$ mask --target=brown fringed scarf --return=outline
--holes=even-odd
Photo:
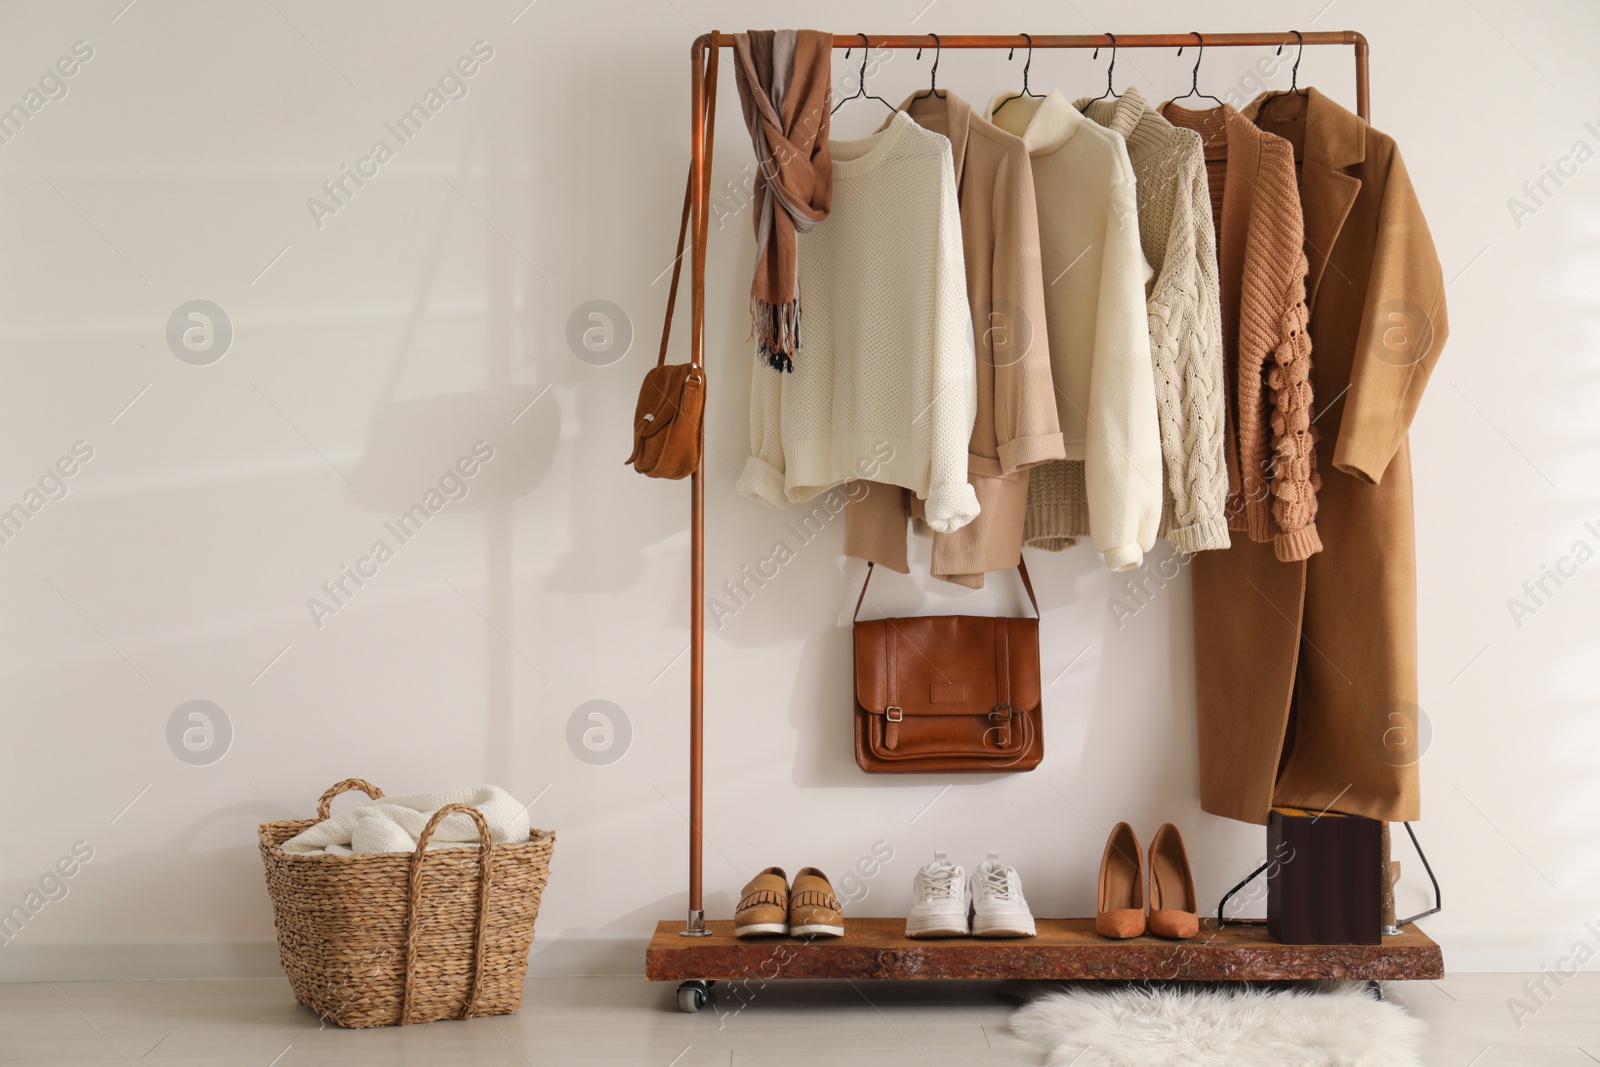
[[[735,35],[736,80],[746,123],[753,141],[760,172],[755,188],[754,217],[758,256],[752,287],[753,327],[761,360],[778,371],[793,371],[792,358],[800,342],[801,310],[797,268],[796,233],[806,232],[828,216],[831,200],[831,158],[827,141],[830,122],[832,34],[808,30],[753,31]]]

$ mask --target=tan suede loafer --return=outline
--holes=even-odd
[[[789,899],[789,914],[790,934],[799,937],[841,937],[844,933],[842,906],[824,873],[814,868],[808,867],[797,872]]]
[[[790,894],[786,873],[779,867],[770,867],[757,874],[744,888],[736,911],[734,932],[736,937],[743,938],[787,934],[789,930]]]

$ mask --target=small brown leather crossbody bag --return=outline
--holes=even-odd
[[[625,463],[632,464],[638,472],[654,478],[683,479],[698,469],[702,453],[706,376],[692,344],[690,363],[666,364],[670,332],[691,214],[694,171],[692,164],[686,185],[681,224],[668,297],[657,365],[647,372],[639,393],[633,424],[633,450]],[[709,189],[718,49],[713,47],[708,58],[705,151],[703,171]],[[705,211],[700,220],[692,247],[695,264],[703,269],[708,224]]]
[[[860,621],[858,617],[874,565],[869,564],[854,620],[855,747],[858,766],[870,773],[998,773],[1033,770],[1043,760],[1043,746],[1037,600],[1024,564],[1018,568],[1036,617],[1028,618],[949,615]]]

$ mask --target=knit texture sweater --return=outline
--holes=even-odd
[[[1230,547],[1226,511],[1228,479],[1224,445],[1226,397],[1217,254],[1202,143],[1195,131],[1176,128],[1149,105],[1137,88],[1129,87],[1120,98],[1077,101],[1074,106],[1092,120],[1123,136],[1137,181],[1137,211],[1141,248],[1156,274],[1146,300],[1164,472],[1163,503],[1160,535],[1182,553]]]
[[[1305,282],[1309,267],[1304,250],[1304,226],[1292,145],[1259,129],[1229,105],[1205,111],[1192,111],[1169,102],[1160,111],[1174,125],[1196,130],[1202,138],[1217,234],[1225,351],[1235,385],[1228,443],[1230,529],[1245,531],[1254,542],[1272,543],[1278,560],[1303,560],[1322,549],[1315,523],[1319,477],[1316,467],[1310,344]]]
[[[1024,526],[1024,543],[1050,549],[1062,549],[1087,532],[1113,571],[1137,567],[1157,536],[1162,510],[1162,453],[1154,386],[1145,286],[1153,274],[1140,249],[1133,169],[1122,137],[1080,115],[1060,93],[1041,98],[998,96],[990,103],[990,121],[1022,138],[1029,148],[1037,199],[1050,355],[1067,460],[1042,464],[1029,472],[1029,493]]]
[[[831,217],[798,239],[799,275],[806,310],[792,373],[776,374],[755,360],[751,392],[751,453],[737,486],[742,493],[775,507],[806,500],[848,480],[860,478],[906,487],[925,500],[928,526],[943,533],[958,529],[978,515],[978,500],[968,481],[968,448],[976,413],[976,372],[950,142],[900,113],[881,131],[858,141],[831,141],[834,186]]]

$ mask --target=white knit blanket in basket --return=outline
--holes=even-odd
[[[414,851],[420,834],[435,811],[448,804],[459,803],[477,808],[485,818],[495,844],[526,842],[531,829],[526,806],[502,788],[487,785],[469,788],[396,797],[386,796],[320,822],[282,844],[286,852],[343,855]],[[428,848],[456,847],[479,842],[477,825],[467,814],[458,812],[447,816],[433,832]]]

